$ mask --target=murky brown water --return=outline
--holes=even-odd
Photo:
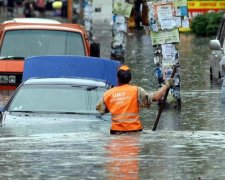
[[[0,164],[1,168],[0,179],[119,179],[219,179],[224,179],[225,175],[224,171],[225,167],[225,123],[225,107],[220,100],[220,86],[210,83],[208,58],[209,52],[208,45],[209,39],[203,38],[197,38],[191,35],[180,34],[181,43],[178,45],[180,56],[179,60],[181,65],[181,91],[182,105],[181,110],[168,110],[162,113],[156,132],[151,131],[158,111],[157,105],[153,103],[151,111],[143,110],[141,114],[144,127],[144,131],[140,134],[129,134],[117,136],[112,136],[108,134],[109,122],[93,123],[89,131],[69,132],[60,133],[59,128],[67,128],[59,126],[53,128],[48,127],[46,131],[36,131],[45,127],[40,126],[34,127],[25,126],[17,127],[2,127],[0,130]],[[153,72],[153,55],[149,35],[139,32],[129,33],[125,63],[129,65],[133,72],[133,83],[137,84],[148,90],[157,90],[157,82]],[[110,57],[110,39],[111,37],[110,28],[96,30],[95,35],[100,42],[102,47],[101,56],[108,58]],[[54,133],[54,128],[58,131]]]

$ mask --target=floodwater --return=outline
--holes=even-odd
[[[119,135],[109,135],[109,122],[105,121],[89,124],[90,129],[85,128],[84,132],[78,127],[79,131],[66,131],[64,126],[47,127],[48,123],[31,127],[30,125],[14,127],[1,127],[0,132],[0,166],[1,168],[0,179],[95,179],[99,180],[104,179],[147,179],[145,180],[154,179],[225,179],[225,122],[225,106],[221,103],[220,96],[220,86],[215,83],[210,82],[209,69],[209,51],[208,46],[209,38],[197,38],[192,35],[180,34],[181,41],[177,47],[180,55],[179,61],[181,65],[180,69],[181,83],[181,92],[182,104],[180,110],[173,109],[169,109],[163,112],[158,125],[156,131],[152,131],[153,126],[158,112],[158,108],[157,104],[152,104],[151,110],[143,109],[141,113],[144,128],[143,132],[139,134],[135,133]],[[133,73],[133,78],[132,83],[139,85],[150,91],[157,90],[157,81],[153,71],[153,52],[149,35],[143,32],[137,32],[133,31],[128,33],[126,55],[124,63],[128,64],[131,68]],[[101,44],[101,57],[110,58],[110,41],[111,35],[110,28],[102,27],[97,29],[94,33],[97,39]],[[5,93],[1,100],[10,94]],[[43,128],[47,131],[38,131]]]

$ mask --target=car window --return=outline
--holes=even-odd
[[[31,56],[50,55],[85,55],[85,51],[82,37],[80,33],[71,32],[67,31],[45,30],[15,30],[11,31],[7,31],[5,34],[0,52],[0,56],[8,56],[27,57]]]
[[[221,46],[223,46],[224,39],[225,35],[225,19],[223,19],[220,25],[218,32],[218,37],[217,37],[220,42]]]
[[[11,102],[8,109],[10,111],[32,111],[37,112],[35,111],[50,112],[60,112],[65,113],[63,112],[80,113],[97,113],[95,107],[98,101],[105,91],[105,88],[99,88],[91,90],[86,87],[77,87],[61,85],[37,85],[33,86],[29,85],[26,85],[19,90],[14,97]]]

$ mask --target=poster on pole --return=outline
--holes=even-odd
[[[133,5],[128,3],[117,1],[115,1],[113,5],[113,8],[112,13],[119,15],[124,16],[127,18],[129,18],[132,10]]]
[[[151,31],[150,34],[151,32],[151,38],[152,44],[153,46],[158,45],[170,43],[176,43],[180,42],[179,36],[179,32],[177,28],[176,29],[168,30],[163,30],[156,32]]]
[[[187,0],[152,0],[152,2],[148,4],[149,8],[149,27],[152,45],[155,49],[154,54],[154,64],[156,65],[155,69],[157,70],[156,76],[158,77],[158,82],[160,87],[170,77],[173,67],[175,64],[179,63],[178,58],[179,60],[179,54],[176,48],[176,44],[180,42],[179,34],[179,30],[182,26],[188,27],[188,18],[183,18],[188,16],[187,7]],[[171,105],[171,108],[174,104],[176,107],[180,107],[180,81],[179,68],[174,77],[175,85],[170,91],[169,96],[171,97],[169,101],[167,99],[167,103]]]
[[[170,3],[156,4],[154,8],[155,18],[157,18],[158,24],[160,25],[160,29],[164,30],[165,29],[171,29],[175,28],[176,24],[173,17],[174,17],[175,9],[174,5],[171,1]]]
[[[175,6],[178,7],[183,6],[187,6],[187,0],[174,0]]]

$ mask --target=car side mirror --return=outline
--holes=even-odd
[[[92,42],[90,45],[90,56],[95,57],[100,57],[100,44],[95,42]]]
[[[215,39],[214,40],[210,40],[209,47],[211,50],[223,50],[221,47],[221,45],[219,41],[220,40]]]

